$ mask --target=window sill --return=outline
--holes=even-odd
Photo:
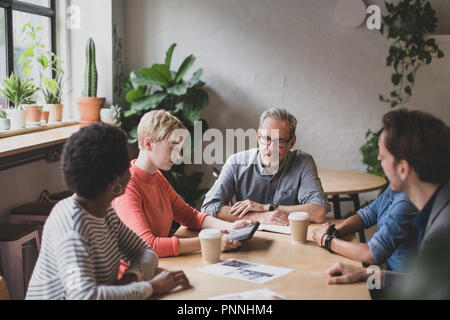
[[[0,133],[0,170],[4,170],[31,162],[45,159],[49,162],[58,161],[64,143],[72,134],[80,129],[80,124],[77,122],[68,122],[64,123],[34,128],[30,128],[8,132]]]

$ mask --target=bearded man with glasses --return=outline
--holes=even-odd
[[[296,141],[296,129],[297,119],[284,109],[272,108],[263,113],[260,118],[259,128],[257,132],[258,148],[248,150],[234,154],[227,159],[217,180],[211,189],[206,195],[201,211],[223,220],[232,222],[241,219],[245,216],[246,220],[258,221],[265,224],[289,225],[288,216],[291,212],[301,211],[309,214],[311,223],[323,223],[330,208],[319,178],[316,165],[311,155],[299,150],[292,150]],[[234,196],[237,202],[233,205],[228,205]]]

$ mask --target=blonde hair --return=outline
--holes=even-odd
[[[139,148],[143,150],[144,143],[144,139],[148,137],[150,138],[155,142],[163,140],[167,138],[169,144],[181,142],[180,138],[182,136],[178,130],[182,130],[187,131],[179,119],[167,112],[163,110],[154,110],[144,114],[139,123],[137,131],[138,135]]]

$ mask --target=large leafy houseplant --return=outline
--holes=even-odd
[[[207,129],[207,123],[200,118],[202,110],[208,105],[209,99],[207,92],[202,87],[206,84],[199,79],[203,72],[201,68],[195,71],[189,80],[183,80],[195,61],[195,57],[190,54],[176,71],[171,71],[172,57],[176,46],[174,42],[166,53],[165,64],[154,64],[150,67],[143,68],[132,71],[129,78],[125,81],[124,88],[126,100],[130,105],[122,109],[118,121],[123,129],[128,133],[130,143],[137,142],[137,128],[140,118],[148,111],[160,109],[166,110],[178,118],[184,125],[193,137],[194,125],[196,121],[202,121],[202,129]],[[185,171],[186,165],[180,164],[164,174],[176,191],[189,203],[194,206],[204,195],[207,190],[199,188],[203,173],[196,172],[188,176]],[[191,150],[193,148],[194,142],[192,138]]]
[[[440,58],[444,57],[444,53],[438,46],[433,38],[427,39],[427,34],[433,34],[437,27],[436,11],[432,9],[430,2],[425,0],[402,0],[395,4],[384,2],[388,13],[383,16],[383,21],[380,32],[388,38],[394,40],[389,49],[389,54],[386,60],[386,65],[392,69],[392,74],[391,81],[395,88],[390,94],[390,98],[387,98],[382,95],[379,96],[380,100],[390,103],[392,107],[406,103],[412,95],[414,85],[417,72],[421,66],[430,64],[434,58]]]
[[[401,0],[396,4],[385,2],[387,14],[382,17],[383,22],[380,32],[393,42],[389,49],[389,53],[386,59],[386,65],[391,68],[392,72],[391,81],[395,89],[390,94],[390,98],[379,94],[379,99],[384,102],[389,103],[392,108],[406,103],[412,95],[412,92],[418,70],[424,65],[428,65],[432,62],[433,58],[441,58],[445,55],[435,42],[435,39],[426,36],[434,33],[437,27],[437,20],[435,11],[433,10],[429,1],[423,0]],[[366,134],[366,142],[360,149],[363,156],[363,162],[367,167],[367,172],[381,176],[385,176],[377,160],[378,150],[378,134],[369,129]]]

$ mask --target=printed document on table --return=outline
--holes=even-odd
[[[291,234],[291,231],[290,226],[286,226],[272,225],[261,224],[258,229],[260,231],[266,231],[284,234]]]
[[[223,262],[218,263],[197,269],[199,271],[221,276],[224,276],[236,279],[244,280],[261,284],[282,276],[294,270],[294,269],[278,267],[253,263],[234,259],[228,259]]]
[[[275,292],[265,288],[263,289],[255,290],[251,291],[247,291],[238,293],[222,295],[208,298],[208,300],[268,300],[272,299],[273,296],[277,297],[281,299],[287,299],[283,296],[282,296]]]

